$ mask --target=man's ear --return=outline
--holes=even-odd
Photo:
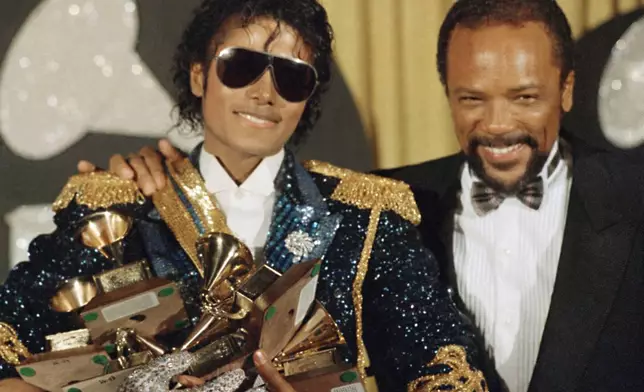
[[[190,76],[190,82],[191,90],[194,95],[198,97],[202,97],[204,93],[204,74],[203,65],[200,63],[195,63],[191,65]]]
[[[572,109],[573,103],[574,90],[575,80],[575,72],[571,70],[564,82],[562,92],[562,110],[567,113]]]

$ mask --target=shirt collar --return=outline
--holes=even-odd
[[[239,187],[229,175],[216,157],[208,153],[203,147],[199,159],[199,165],[200,171],[205,181],[207,190],[213,194],[225,191],[234,191],[239,189],[243,189],[251,193],[265,196],[269,196],[275,192],[275,180],[279,172],[285,153],[283,148],[274,155],[264,158],[251,174]]]

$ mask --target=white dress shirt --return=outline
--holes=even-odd
[[[547,168],[560,146],[556,143],[540,175],[544,180],[544,196],[539,210],[532,210],[514,197],[506,198],[499,208],[479,217],[475,212],[470,197],[473,182],[480,180],[465,166],[461,176],[462,192],[460,196],[462,210],[455,215],[454,238],[454,259],[458,290],[466,306],[472,313],[495,360],[496,368],[511,392],[522,392],[527,391],[535,364],[549,308],[561,250],[571,180],[567,161],[562,159],[548,177]]]
[[[276,195],[274,182],[279,171],[285,154],[283,149],[275,155],[264,158],[251,174],[241,185],[237,185],[222,166],[218,159],[202,149],[199,160],[199,168],[209,192],[213,195],[226,218],[227,223],[233,234],[243,242],[253,253],[256,260],[260,260],[270,226]]]

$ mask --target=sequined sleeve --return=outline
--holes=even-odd
[[[373,248],[369,269],[363,287],[364,298],[369,298],[364,305],[364,338],[371,361],[371,373],[375,375],[380,391],[402,391],[409,390],[424,391],[433,381],[438,380],[436,385],[450,385],[451,390],[462,390],[455,384],[450,384],[453,378],[466,377],[475,385],[483,380],[483,375],[470,365],[477,365],[477,351],[474,334],[461,316],[438,279],[438,266],[435,257],[423,247],[418,233],[414,226],[393,212],[382,212]],[[466,389],[474,392],[485,389]]]

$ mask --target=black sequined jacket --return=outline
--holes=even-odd
[[[316,297],[327,309],[336,321],[347,342],[346,360],[357,364],[361,373],[375,376],[380,391],[404,391],[412,380],[419,391],[436,383],[473,382],[480,373],[473,370],[469,364],[476,365],[477,357],[474,336],[439,283],[437,263],[433,255],[424,249],[415,226],[420,219],[412,194],[404,183],[371,175],[361,174],[320,162],[296,163],[292,153],[287,153],[276,181],[277,197],[264,255],[268,264],[283,272],[293,261],[293,256],[283,243],[290,232],[303,231],[312,237],[316,246],[306,258],[322,258],[322,264]],[[203,218],[203,205],[197,197],[206,190],[197,171],[186,158],[179,170],[171,174],[174,179],[155,203],[142,199],[134,183],[122,180],[103,172],[72,177],[54,204],[56,229],[53,233],[37,237],[29,246],[30,260],[14,267],[0,291],[0,321],[16,330],[19,341],[33,354],[45,349],[45,336],[72,329],[68,316],[50,310],[48,303],[60,282],[72,277],[94,274],[109,267],[109,262],[101,254],[82,245],[75,237],[79,221],[88,214],[107,207],[135,217],[134,229],[126,240],[125,249],[130,258],[146,257],[156,275],[173,279],[179,283],[186,308],[193,321],[199,318],[198,295],[201,279],[192,263],[194,240],[208,228]],[[0,377],[15,376],[11,355],[3,354],[0,363]],[[5,336],[0,343],[0,355],[13,346]]]

